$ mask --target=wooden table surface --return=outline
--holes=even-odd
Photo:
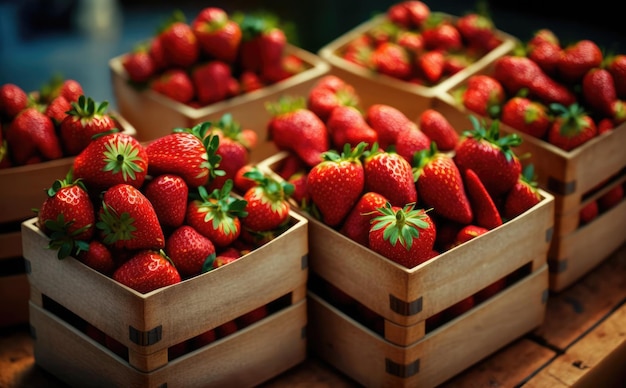
[[[625,244],[591,272],[570,287],[557,294],[552,294],[549,299],[544,324],[441,385],[445,388],[462,387],[568,387],[578,386],[601,387],[626,387],[626,296],[626,246]],[[2,329],[0,333],[0,388],[40,387],[66,387],[63,383],[37,365],[33,353],[33,343],[26,324]],[[312,354],[302,363],[262,385],[267,388],[292,387],[356,387],[360,385]]]

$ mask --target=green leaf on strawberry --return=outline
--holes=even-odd
[[[424,220],[425,211],[422,209],[415,209],[413,204],[407,204],[400,210],[395,210],[388,201],[385,206],[379,209],[381,215],[376,217],[372,221],[372,231],[384,229],[383,237],[393,246],[399,243],[409,251],[413,245],[413,240],[419,238],[420,230],[430,227],[429,223]]]

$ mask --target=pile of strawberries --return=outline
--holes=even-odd
[[[246,133],[228,114],[216,123],[205,122],[190,128],[174,128],[171,133],[144,144],[133,137],[114,129],[94,137],[76,157],[66,177],[55,181],[47,192],[48,196],[37,211],[37,225],[50,239],[50,248],[58,250],[59,259],[72,256],[94,269],[139,292],[146,293],[204,273],[235,260],[285,231],[290,225],[288,196],[292,189],[292,185],[271,179],[236,155],[250,151],[233,135]]]
[[[305,210],[324,223],[357,242],[408,268],[415,266],[496,227],[521,214],[542,200],[537,190],[532,170],[522,171],[521,162],[512,149],[522,142],[518,135],[501,136],[497,121],[488,126],[472,116],[473,128],[459,134],[442,114],[432,109],[422,112],[416,124],[391,105],[375,104],[364,109],[359,106],[360,99],[354,87],[334,75],[328,75],[320,79],[305,98],[285,97],[267,108],[273,113],[268,125],[268,133],[277,147],[287,155],[278,166],[271,167],[279,176],[294,185],[293,199]]]
[[[612,130],[626,121],[626,55],[604,53],[601,47],[591,40],[585,39],[564,45],[552,30],[540,29],[513,53],[496,60],[490,73],[472,76],[465,85],[457,90],[455,97],[465,108],[485,117],[496,119],[515,129],[541,139],[564,150],[569,151],[604,133]]]
[[[121,128],[117,120],[108,110],[108,102],[96,102],[90,97],[85,96],[81,85],[77,80],[55,77],[40,90],[27,93],[18,85],[11,83],[0,85],[0,168],[27,165],[76,155],[85,148],[93,135],[116,128]]]
[[[341,58],[376,72],[405,81],[427,86],[435,85],[454,74],[462,70],[501,44],[503,40],[497,34],[493,21],[485,14],[474,12],[455,18],[444,14],[431,12],[427,4],[421,1],[403,1],[392,5],[388,8],[381,22],[375,25],[365,33],[354,38],[336,53]]]
[[[306,70],[307,66],[297,55],[285,52],[288,36],[275,15],[262,12],[230,15],[223,9],[216,7],[208,7],[201,10],[189,24],[182,12],[177,12],[150,38],[122,57],[122,64],[131,83],[143,88],[147,87],[176,101],[195,107],[204,106],[259,89]]]

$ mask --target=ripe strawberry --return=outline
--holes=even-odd
[[[624,197],[625,193],[624,186],[620,184],[613,187],[603,194],[597,199],[600,212],[601,211],[606,211],[617,205]]]
[[[129,184],[122,183],[113,186],[106,190],[102,196],[102,207],[98,214],[98,221],[96,225],[102,236],[102,240],[105,244],[113,247],[133,250],[138,249],[162,249],[165,244],[164,234],[155,211],[151,203],[139,189]]]
[[[367,68],[373,68],[371,61],[371,55],[374,49],[374,43],[372,37],[366,34],[356,36],[353,40],[349,41],[339,54],[345,61]]]
[[[157,73],[164,70],[168,68],[169,64],[165,52],[163,48],[162,41],[158,34],[152,37],[148,42],[148,52],[154,63],[155,69]]]
[[[196,95],[194,83],[186,71],[180,68],[171,68],[173,69],[168,69],[151,79],[150,84],[150,88],[156,92],[168,97],[175,101],[186,104],[191,102]]]
[[[213,261],[216,256],[216,252],[215,247],[209,238],[206,237],[189,225],[181,225],[172,232],[166,240],[165,245],[165,251],[180,274],[184,278],[195,276],[213,269]]]
[[[418,126],[398,109],[390,105],[384,104],[374,104],[367,108],[365,117],[370,126],[378,133],[378,143],[381,149],[385,149],[392,145],[396,144],[399,133],[413,129]]]
[[[197,99],[201,105],[209,105],[223,100],[231,96],[230,83],[234,79],[231,71],[231,67],[225,62],[217,60],[213,60],[197,65],[191,70],[191,77],[196,93]]]
[[[340,77],[333,75],[327,75],[318,80],[309,93],[306,102],[307,108],[317,114],[323,122],[326,122],[333,109],[338,106],[348,106],[359,107],[360,99],[353,86],[347,83]]]
[[[199,43],[200,48],[203,53],[211,58],[217,59],[229,63],[233,63],[236,59],[242,37],[242,32],[239,24],[230,19],[228,14],[224,9],[217,7],[206,7],[200,11],[192,22],[191,27]]]
[[[600,67],[604,59],[602,51],[596,43],[588,39],[584,39],[576,42],[563,48],[561,55],[557,64],[557,77],[567,83],[577,83],[581,81],[585,73],[591,69],[596,67]]]
[[[73,102],[77,101],[81,95],[84,95],[84,91],[81,84],[77,81],[73,79],[65,79],[61,81],[60,85],[57,90],[57,94],[53,94],[51,97],[53,100],[57,95],[65,97],[69,102]]]
[[[604,119],[600,119],[597,123],[597,133],[598,135],[602,135],[604,133],[612,131],[615,127],[615,124],[612,119],[608,118],[602,118]]]
[[[293,191],[290,196],[301,209],[307,209],[310,202],[310,196],[307,189],[307,172],[301,171],[294,174],[287,179],[288,183],[292,184],[294,187]]]
[[[484,74],[476,74],[469,77],[466,87],[462,92],[461,101],[464,107],[473,112],[486,117],[494,118],[499,116],[502,104],[506,101],[506,93],[502,84],[492,76]]]
[[[561,55],[562,50],[559,44],[551,41],[543,41],[532,44],[530,42],[527,47],[527,51],[526,56],[537,64],[543,71],[543,72],[551,77],[555,77],[557,73],[557,68]]]
[[[141,84],[149,81],[157,72],[157,66],[154,59],[150,54],[148,45],[139,45],[130,52],[124,55],[121,63],[130,81]]]
[[[276,103],[271,103],[266,106],[271,117],[267,127],[269,139],[281,150],[290,150],[299,156],[307,166],[311,167],[321,162],[323,153],[329,150],[330,142],[327,128],[323,121],[313,112],[306,108],[306,102],[304,98],[281,97]]]
[[[422,75],[429,84],[437,84],[442,78],[444,74],[445,60],[444,54],[442,50],[432,50],[424,53],[416,59],[416,66],[421,75]]]
[[[182,13],[175,13],[172,18],[158,34],[160,39],[165,59],[170,67],[174,67],[187,68],[194,64],[198,61],[200,53],[200,47],[197,39],[190,25],[185,22]]]
[[[605,67],[612,75],[615,83],[615,87],[617,95],[620,99],[626,99],[626,54],[615,54],[605,57]]]
[[[191,128],[176,128],[169,134],[158,138],[149,143],[145,148],[149,161],[149,173],[153,176],[169,173],[181,176],[190,188],[206,185],[215,176],[217,167],[221,158],[215,154],[219,144],[219,137],[208,135],[211,123],[206,122],[195,125]]]
[[[459,144],[456,149],[455,162],[463,174],[466,169],[471,169],[479,176],[481,181],[492,196],[496,197],[510,190],[517,181],[521,171],[521,163],[511,147],[516,147],[523,141],[516,133],[500,137],[499,123],[494,120],[488,129],[475,116],[469,116],[474,128],[464,132]]]
[[[593,200],[585,205],[579,210],[579,226],[583,226],[590,223],[599,216],[600,209],[597,200]]]
[[[90,97],[80,96],[77,102],[72,102],[66,118],[61,123],[59,128],[61,140],[67,155],[76,155],[86,148],[88,144],[92,141],[93,136],[107,132],[116,127],[117,125],[113,118],[107,112],[109,102],[105,101],[99,103],[95,101]]]
[[[239,76],[239,82],[241,93],[249,93],[262,88],[265,86],[265,83],[257,73],[250,71],[243,71]]]
[[[474,238],[486,233],[490,230],[480,226],[470,224],[465,226],[460,229],[456,236],[455,245],[459,245],[471,240]]]
[[[376,131],[369,126],[360,110],[353,106],[341,105],[334,108],[331,112],[326,121],[326,126],[332,143],[336,149],[342,149],[345,144],[348,144],[352,147],[356,147],[359,143],[364,142],[371,146],[377,141],[378,135]]]
[[[584,109],[583,107],[576,103],[566,107],[559,104],[551,104],[550,109],[555,113],[555,118],[548,132],[548,141],[552,144],[564,150],[569,151],[585,143],[593,138],[597,135],[597,128],[594,121]]]
[[[267,305],[262,305],[236,318],[236,322],[238,327],[242,329],[259,321],[264,318],[269,314],[269,310]]]
[[[34,107],[30,107],[22,110],[11,122],[6,135],[6,139],[12,154],[13,161],[18,165],[26,164],[30,159],[36,156],[40,156],[44,160],[52,160],[61,158],[63,154],[59,140],[56,134],[54,124],[51,118],[47,116]]]
[[[163,174],[155,177],[146,184],[143,190],[144,194],[152,204],[163,229],[172,229],[181,226],[184,222],[187,206],[189,190],[187,185],[182,177],[172,174]]]
[[[179,283],[182,281],[179,273],[169,259],[162,253],[152,250],[142,250],[136,254],[128,261],[120,266],[113,274],[113,279],[126,286],[138,292],[145,294],[163,287]]]
[[[540,102],[521,96],[514,96],[505,103],[502,108],[500,119],[502,123],[507,125],[522,132],[541,139],[545,136],[551,124],[552,120],[548,107]]]
[[[407,268],[412,268],[431,258],[435,241],[436,231],[435,226],[430,216],[422,209],[416,209],[414,204],[408,204],[402,207],[395,207],[388,204],[378,209],[378,213],[372,221],[368,242],[370,249],[395,262]]]
[[[412,75],[412,70],[411,61],[407,50],[396,43],[388,41],[377,46],[371,54],[370,61],[372,70],[391,77],[403,80],[407,80]]]
[[[465,44],[485,51],[489,51],[488,43],[491,42],[495,35],[495,27],[491,18],[483,14],[475,12],[471,12],[459,17],[456,21],[455,25],[459,32]]]
[[[529,40],[527,44],[531,48],[534,46],[545,43],[549,43],[560,47],[560,41],[556,34],[551,30],[547,28],[540,28],[534,32],[532,36]]]
[[[507,193],[504,201],[502,213],[503,217],[510,220],[523,213],[537,204],[541,202],[542,198],[538,191],[534,173],[534,166],[530,163],[524,170],[518,181],[508,193]]]
[[[46,116],[50,117],[57,128],[58,128],[67,115],[68,117],[68,113],[72,108],[71,104],[64,96],[56,96],[50,103],[46,105],[44,113]]]
[[[444,55],[444,65],[443,70],[445,75],[451,76],[466,69],[470,65],[474,62],[471,55],[466,55],[462,53],[450,52],[446,52]]]
[[[247,203],[244,210],[248,215],[241,220],[243,226],[250,231],[255,232],[262,232],[275,230],[288,223],[289,217],[290,205],[288,201],[289,196],[293,193],[294,186],[286,181],[274,179],[266,174],[257,169],[255,169],[245,174],[245,176],[255,181],[257,184],[246,191],[243,198]]]
[[[112,275],[116,268],[116,264],[112,254],[108,247],[98,240],[89,241],[87,250],[81,251],[77,254],[77,259],[91,268],[107,276],[112,276]]]
[[[395,42],[399,45],[403,47],[413,56],[417,56],[424,52],[424,45],[423,36],[419,32],[412,30],[400,30],[395,37]]]
[[[238,122],[233,119],[231,114],[225,114],[211,127],[212,135],[219,137],[219,144],[215,153],[221,158],[218,166],[223,173],[215,177],[209,184],[209,191],[213,189],[222,187],[224,183],[227,179],[234,179],[237,171],[249,162],[250,149],[243,135],[244,130]]]
[[[425,3],[418,0],[403,0],[390,6],[386,12],[388,19],[406,29],[418,29],[422,27],[430,15],[430,7]]]
[[[219,252],[218,253],[213,263],[213,270],[227,264],[231,263],[242,257],[242,253],[239,250],[232,246],[229,246]]]
[[[582,86],[581,93],[584,100],[593,112],[603,117],[613,117],[613,102],[617,100],[617,94],[614,79],[610,71],[604,68],[593,68],[586,72],[582,79]]]
[[[419,151],[427,149],[430,147],[431,139],[422,131],[419,128],[415,127],[408,130],[402,131],[397,135],[395,147],[395,151],[410,163],[412,163],[414,154]]]
[[[464,180],[468,195],[472,208],[474,219],[473,223],[479,226],[490,230],[502,225],[503,221],[499,211],[493,199],[486,188],[478,174],[470,168],[467,168],[464,173]]]
[[[321,214],[321,220],[330,227],[338,226],[344,219],[361,196],[365,183],[365,175],[363,165],[360,159],[366,144],[362,143],[353,149],[346,144],[341,154],[333,150],[329,150],[323,154],[323,161],[312,167],[307,177],[307,189],[314,205]]]
[[[120,183],[125,183],[138,188],[143,185],[148,171],[148,155],[143,145],[135,138],[127,134],[114,130],[97,136],[76,156],[73,162],[74,177],[83,179],[88,188],[95,191],[104,190]]]
[[[256,164],[248,163],[238,169],[233,180],[234,187],[235,191],[241,194],[245,193],[249,189],[255,185],[256,185],[256,181],[247,177],[245,174],[257,168]]]
[[[370,226],[370,222],[375,216],[376,209],[383,207],[387,203],[387,199],[382,195],[376,192],[365,192],[360,198],[347,216],[340,230],[341,233],[356,242],[364,246],[368,246],[369,232]]]
[[[263,79],[270,83],[278,82],[288,77],[289,75],[283,65],[282,59],[284,55],[287,39],[285,32],[280,27],[267,27],[262,34],[257,37],[258,41],[260,56],[260,73]]]
[[[393,206],[403,206],[408,203],[417,202],[418,196],[416,188],[411,164],[402,156],[394,152],[389,152],[379,149],[375,144],[371,149],[364,154],[363,166],[365,175],[365,191],[373,191],[383,195]]]
[[[9,122],[21,111],[27,107],[28,103],[28,95],[22,88],[15,84],[11,83],[4,83],[0,88],[0,120]]]
[[[438,150],[445,152],[454,150],[459,141],[459,136],[455,129],[445,116],[440,112],[434,109],[427,109],[420,114],[418,124],[419,129],[432,141],[436,144]]]
[[[185,219],[185,223],[193,227],[199,232],[211,240],[218,249],[231,245],[241,235],[241,219],[247,215],[245,208],[248,203],[244,200],[236,198],[230,195],[233,187],[233,180],[227,180],[221,189],[215,189],[209,194],[203,186],[197,188],[199,197],[189,202]]]
[[[64,179],[55,180],[51,188],[47,189],[47,196],[37,213],[38,217],[37,225],[50,239],[49,248],[58,250],[57,258],[62,259],[68,256],[77,254],[88,249],[88,241],[93,238],[95,227],[95,211],[86,188],[81,180],[75,180],[70,169]]]
[[[416,180],[417,193],[420,200],[433,210],[437,214],[450,220],[463,224],[469,224],[473,218],[473,214],[469,199],[465,189],[462,176],[451,155],[440,152],[433,142],[430,148],[416,153],[414,158],[413,169]]]
[[[432,18],[427,24],[422,31],[425,49],[430,51],[434,50],[453,51],[459,51],[463,46],[463,41],[460,33],[456,26],[444,19]]]

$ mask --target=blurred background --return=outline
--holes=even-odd
[[[229,12],[266,10],[275,13],[282,21],[292,23],[295,28],[297,40],[292,43],[311,52],[317,52],[320,48],[374,15],[383,12],[396,1],[350,0],[319,0],[315,1],[267,0],[262,2],[238,0],[222,1],[106,0],[0,0],[0,84],[11,82],[20,86],[27,91],[37,90],[56,74],[79,81],[87,94],[98,101],[108,100],[112,108],[116,107],[110,80],[108,60],[129,51],[138,43],[151,37],[162,23],[177,9],[183,11],[189,23],[203,7],[218,6]],[[497,28],[525,41],[539,28],[551,28],[564,43],[588,38],[601,45],[605,52],[626,52],[626,30],[615,5],[603,0],[588,3],[582,8],[573,6],[571,2],[528,0],[521,2],[502,0],[486,1]],[[476,10],[477,3],[461,0],[434,0],[425,2],[432,10],[457,15]],[[547,2],[550,9],[544,8]]]

